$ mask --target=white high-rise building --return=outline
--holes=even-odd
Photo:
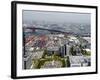
[[[66,56],[67,56],[71,55],[69,54],[70,52],[70,48],[71,46],[67,44],[66,47]]]

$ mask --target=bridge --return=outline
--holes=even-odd
[[[43,28],[38,28],[31,26],[29,27],[25,27],[25,29],[29,29],[33,30],[33,31],[37,29],[40,30],[46,30],[52,32],[56,32],[69,34],[75,34],[72,32],[66,32],[58,30],[49,29]]]
[[[89,37],[90,37],[90,34],[87,33],[81,34],[76,33],[72,32],[68,32],[57,30],[50,29],[42,28],[37,28],[33,26],[29,26],[31,27],[24,27],[25,29],[29,29],[35,31],[36,29],[41,30],[46,30],[51,32],[55,32],[67,34],[78,36]]]

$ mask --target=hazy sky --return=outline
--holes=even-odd
[[[82,13],[69,13],[65,12],[67,13],[59,12],[54,12],[40,11],[33,11],[23,10],[23,23],[25,21],[29,22],[36,21],[45,21],[50,22],[48,21],[53,22],[62,22],[60,23],[65,22],[67,23],[68,22],[72,23],[70,22],[75,23],[83,23],[90,24],[91,16],[91,14],[84,13],[86,14]]]

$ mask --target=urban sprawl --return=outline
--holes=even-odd
[[[69,32],[56,29],[51,29],[41,28],[41,26],[44,26],[39,24],[35,24],[31,26],[24,25],[23,28],[23,61],[22,59],[23,65],[23,69],[40,69],[45,68],[45,69],[49,68],[53,68],[76,67],[86,67],[91,66],[91,37],[89,33],[87,33],[83,34],[83,33],[76,34],[72,32]],[[55,26],[59,26],[57,25],[49,25],[49,26],[49,27]],[[48,25],[45,25],[47,27]]]

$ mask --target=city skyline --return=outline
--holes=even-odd
[[[55,30],[66,32],[72,32],[76,34],[82,34],[80,33],[90,34],[91,32],[91,28],[89,27],[91,27],[90,23],[91,23],[90,17],[91,19],[91,15],[86,13],[73,13],[67,12],[69,13],[65,12],[67,13],[63,12],[52,12],[48,11],[50,12],[44,11],[33,11],[23,10],[23,27],[31,27],[29,26],[33,27],[32,26],[36,28],[42,28],[46,29]]]

